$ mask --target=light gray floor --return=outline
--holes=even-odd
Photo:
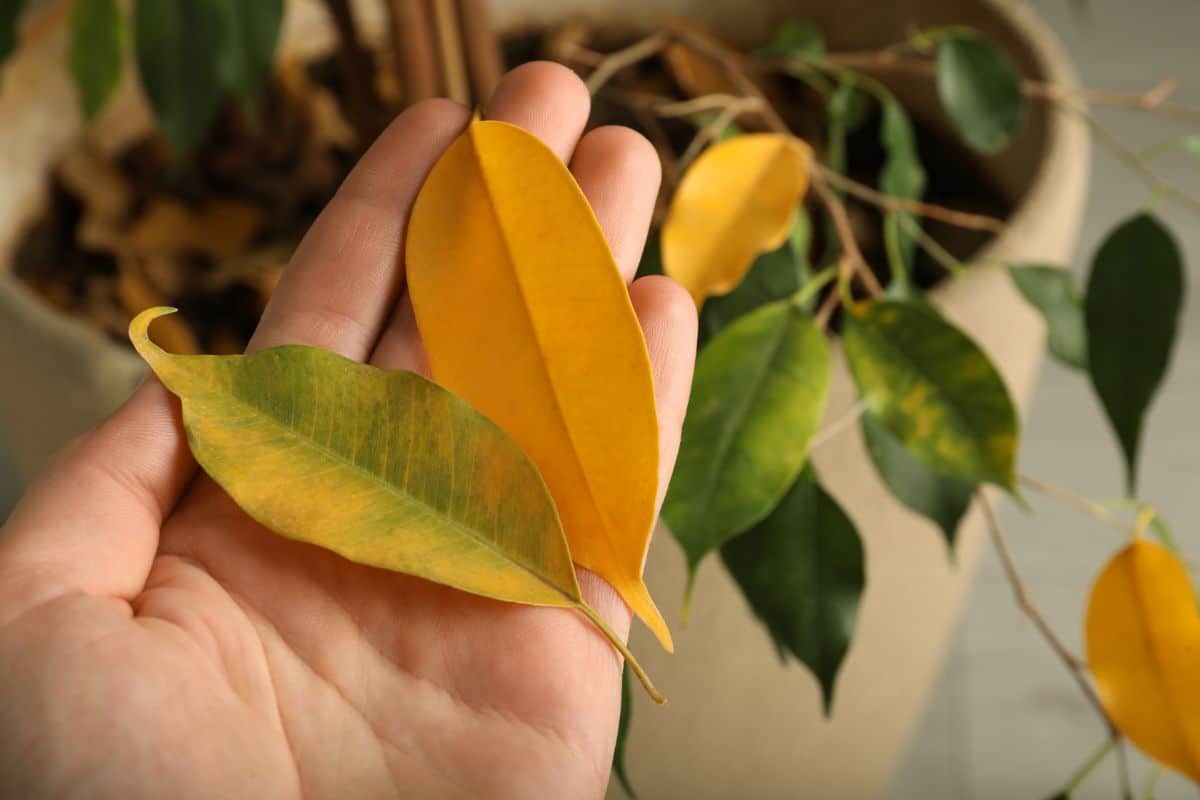
[[[927,719],[889,799],[1035,800],[1049,795],[1103,738],[1100,727],[1046,647],[1015,609],[995,558],[989,556],[981,571],[964,623]],[[1167,75],[1177,75],[1183,84],[1177,99],[1200,106],[1200,56],[1196,49],[1200,4],[1194,0],[1091,0],[1088,22],[1073,17],[1071,0],[1038,0],[1036,5],[1062,35],[1088,86],[1139,91]],[[1008,508],[1002,515],[1030,590],[1052,624],[1074,648],[1079,645],[1083,607],[1090,581],[1118,542],[1106,529],[1068,510],[1035,500],[1033,517]],[[1076,375],[1052,365],[1046,367],[1027,425],[1022,461],[1026,472],[1101,498],[1119,493],[1118,453],[1084,382]],[[1152,415],[1144,455],[1144,495],[1170,517],[1183,546],[1200,555],[1200,539],[1190,515],[1200,504],[1200,426],[1196,418],[1200,384],[1200,293],[1194,290],[1186,320],[1183,344],[1165,391]],[[1142,186],[1106,152],[1096,150],[1091,200],[1076,269],[1081,269],[1106,229],[1145,203]],[[1176,132],[1176,127],[1135,114],[1104,112],[1101,117],[1128,142],[1149,143]],[[1200,223],[1172,209],[1165,211],[1192,261],[1200,261]],[[1162,163],[1171,179],[1200,195],[1200,171],[1180,158]],[[1074,797],[1116,798],[1111,766],[1104,766]],[[1169,776],[1162,781],[1157,798],[1195,798],[1197,792]],[[4,517],[13,489],[0,451],[0,518]],[[1147,773],[1145,762],[1134,759],[1139,778]]]
[[[1104,738],[1100,726],[1042,640],[1016,610],[996,558],[990,553],[982,568],[935,701],[890,800],[961,798],[972,800],[1034,800],[1049,796]],[[1177,100],[1200,106],[1200,52],[1196,49],[1200,4],[1191,0],[1092,0],[1087,21],[1077,19],[1068,0],[1039,0],[1034,4],[1062,36],[1087,86],[1140,92],[1170,74],[1181,80]],[[1167,384],[1152,414],[1143,453],[1143,496],[1167,514],[1184,549],[1200,553],[1200,536],[1192,516],[1200,506],[1200,427],[1196,420],[1200,388],[1200,285],[1195,268],[1180,348]],[[1030,592],[1055,629],[1072,647],[1080,648],[1083,612],[1090,583],[1120,539],[1089,518],[1035,499],[1033,516],[1008,507],[1002,517]],[[1042,375],[1024,437],[1021,469],[1030,474],[1102,499],[1121,492],[1117,450],[1086,384],[1075,374],[1051,364]],[[1141,184],[1105,150],[1095,149],[1091,196],[1075,271],[1082,274],[1101,237],[1114,223],[1137,210],[1147,199]],[[1181,130],[1177,126],[1136,114],[1098,111],[1106,125],[1128,142],[1144,146]],[[1193,264],[1200,263],[1200,221],[1166,206],[1163,210]],[[1163,173],[1179,185],[1200,196],[1200,169],[1180,157],[1163,161]],[[1073,798],[1117,798],[1113,768],[1105,764]],[[1197,798],[1198,792],[1180,780],[1164,777],[1156,798]],[[1139,780],[1149,772],[1145,761],[1134,759]]]

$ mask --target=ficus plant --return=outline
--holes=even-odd
[[[698,360],[680,454],[661,515],[687,558],[689,597],[698,565],[710,557],[721,561],[780,651],[813,671],[829,714],[869,573],[852,509],[840,508],[807,458],[812,443],[858,423],[873,467],[896,499],[940,528],[952,559],[957,529],[971,508],[980,505],[1019,600],[1076,678],[1111,733],[1111,742],[1055,796],[1064,797],[1126,736],[1155,761],[1200,782],[1200,708],[1196,708],[1200,617],[1184,559],[1154,509],[1138,500],[1139,447],[1144,420],[1169,366],[1184,293],[1184,263],[1174,236],[1154,211],[1162,186],[1104,237],[1082,290],[1061,265],[959,262],[924,229],[923,218],[996,231],[993,220],[922,202],[926,179],[913,123],[894,94],[864,69],[902,68],[928,75],[951,127],[965,146],[985,157],[1003,150],[1024,125],[1031,96],[1058,103],[1096,125],[1077,100],[1021,77],[1009,55],[975,31],[955,27],[922,31],[875,54],[828,54],[817,28],[794,21],[747,59],[680,25],[658,43],[659,49],[684,48],[719,69],[716,79],[741,88],[743,96],[726,99],[693,117],[700,145],[688,148],[655,245],[643,260],[642,272],[663,272],[684,284],[697,303],[701,321]],[[1133,519],[1018,472],[1019,418],[1001,373],[972,338],[940,313],[914,276],[914,259],[923,250],[953,279],[975,269],[1003,270],[1045,321],[1049,353],[1090,382],[1115,434]],[[1023,503],[1022,491],[1042,491],[1089,509],[1130,536],[1092,587],[1085,623],[1086,659],[1072,656],[1050,630],[1026,594],[984,490],[989,485]],[[826,140],[822,156],[789,129],[752,77],[777,72],[796,78],[825,97]],[[828,436],[821,430],[830,376],[828,336],[837,333],[860,396],[849,420],[834,420]],[[881,211],[886,265],[867,264],[846,215],[846,194],[875,203]],[[885,159],[872,187],[844,175],[845,138],[873,126]],[[595,74],[608,81],[607,62],[628,66],[657,48],[634,45],[600,60]],[[1165,146],[1193,147],[1196,139],[1184,136]],[[814,247],[816,229],[828,232],[823,250]],[[1130,797],[1122,752],[1119,777]],[[757,130],[741,130],[748,113]]]
[[[1031,102],[1053,102],[1100,131],[1077,94],[1024,78],[1004,51],[973,30],[955,27],[918,31],[876,53],[831,53],[817,28],[797,20],[748,57],[675,23],[616,53],[566,52],[568,62],[589,66],[592,92],[643,113],[693,123],[693,134],[680,154],[660,146],[672,189],[641,269],[678,279],[696,301],[701,320],[698,361],[679,459],[661,512],[693,576],[706,559],[721,561],[780,651],[814,672],[829,714],[870,571],[854,518],[824,487],[808,451],[849,424],[859,424],[873,467],[898,500],[941,530],[951,559],[959,526],[970,509],[980,508],[1022,605],[1074,675],[1112,737],[1088,768],[1115,751],[1128,796],[1122,741],[1127,738],[1158,762],[1200,783],[1200,619],[1186,560],[1153,508],[1140,500],[1137,471],[1143,422],[1169,366],[1184,292],[1183,254],[1153,208],[1161,200],[1200,204],[1152,175],[1151,160],[1173,148],[1200,156],[1200,135],[1184,135],[1132,157],[1152,193],[1104,238],[1081,288],[1060,265],[960,262],[927,231],[927,219],[994,234],[1004,221],[925,202],[927,176],[913,119],[877,74],[894,68],[926,76],[959,140],[982,157],[1002,151],[1022,128]],[[580,596],[572,562],[603,575],[669,650],[670,630],[641,578],[656,493],[657,442],[651,376],[637,323],[602,236],[567,169],[539,143],[511,126],[476,121],[441,159],[418,198],[407,242],[408,282],[434,380],[368,368],[312,348],[282,347],[247,356],[173,356],[151,342],[149,325],[167,310],[148,310],[131,325],[131,341],[167,386],[179,396],[196,459],[249,514],[279,533],[332,549],[348,559],[416,575],[491,598],[574,609],[602,628],[653,696],[660,698],[627,649]],[[250,101],[270,77],[284,0],[74,0],[68,61],[86,117],[97,115],[117,89],[130,51],[161,132],[179,155],[201,142],[228,100]],[[949,281],[972,269],[1003,270],[1046,322],[1048,351],[1090,383],[1113,429],[1127,478],[1126,499],[1115,505],[1086,500],[1018,471],[1019,418],[1002,377],[983,349],[936,310],[916,272],[919,254],[939,264]],[[1093,585],[1084,622],[1086,658],[1074,656],[1058,641],[1025,593],[984,487],[1009,493],[1044,492],[1086,509],[1129,536]],[[804,141],[759,88],[760,78],[787,75],[822,98],[822,141]],[[688,103],[608,91],[614,76],[646,59],[660,56],[693,81]],[[822,430],[831,371],[829,337],[838,335],[861,398],[850,417]],[[846,210],[848,196],[880,208],[884,263],[867,263]],[[875,136],[884,159],[872,186],[848,177],[847,139]],[[1085,99],[1154,111],[1168,103],[1169,85],[1138,96],[1091,92]],[[13,48],[25,0],[0,0],[0,63]],[[626,685],[614,772],[629,791],[622,743],[632,723]],[[619,423],[588,400],[597,385],[625,410]],[[438,420],[442,439],[414,436],[416,418]],[[582,330],[613,332],[602,356]],[[465,195],[492,212],[462,219]],[[346,2],[327,0],[336,23]],[[1084,769],[1055,796],[1068,796]]]

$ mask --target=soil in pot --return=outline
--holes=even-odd
[[[65,155],[52,177],[44,210],[22,237],[13,268],[47,303],[125,344],[128,319],[150,305],[174,305],[183,313],[162,321],[163,344],[177,352],[241,353],[291,251],[354,163],[361,142],[339,102],[338,73],[329,57],[306,63],[285,63],[251,110],[231,104],[206,140],[184,161],[175,161],[160,136],[150,133],[116,155],[101,154],[83,142]],[[660,216],[678,176],[672,164],[687,148],[705,119],[653,119],[626,100],[636,94],[684,99],[715,91],[702,59],[669,52],[622,71],[596,97],[591,125],[624,124],[644,132],[664,155],[665,177]],[[927,179],[926,199],[939,205],[1004,218],[1012,207],[978,167],[977,162],[942,126],[918,117],[913,120]],[[596,52],[611,52],[637,39],[635,34],[570,26],[555,31],[531,30],[507,36],[502,45],[509,66],[535,59],[562,56],[564,40]],[[770,77],[762,87],[785,120],[822,155],[828,146],[825,100],[811,85],[788,77]],[[845,141],[845,175],[874,187],[886,156],[879,142],[879,111],[870,103],[868,113]],[[880,210],[853,198],[845,200],[863,254],[884,282],[888,279]],[[924,227],[955,259],[968,260],[988,236],[927,220]],[[382,107],[394,112],[404,105],[399,85],[390,73],[394,58],[378,57],[375,85]],[[912,274],[922,289],[937,284],[947,273],[937,261],[918,251]],[[827,226],[817,224],[812,247],[815,260],[829,247]],[[747,114],[736,123],[752,129],[756,120]]]

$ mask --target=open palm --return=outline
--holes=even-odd
[[[379,797],[599,797],[607,783],[619,706],[620,660],[612,648],[578,613],[497,603],[415,579],[351,564],[326,551],[275,536],[246,517],[214,483],[197,474],[187,449],[176,401],[152,379],[112,418],[64,450],[0,530],[0,797],[172,798]],[[251,346],[309,343],[387,368],[424,369],[414,318],[403,292],[402,244],[408,212],[425,174],[470,118],[468,110],[446,101],[427,101],[402,114],[373,146],[309,233],[278,287]],[[581,137],[589,109],[588,95],[574,74],[551,64],[530,64],[507,75],[489,106],[488,116],[526,127],[567,160],[596,212],[624,274],[631,278],[649,223],[659,175],[656,155],[645,141],[626,129],[602,128]],[[646,278],[629,287],[654,364],[665,484],[677,447],[691,370],[696,318],[688,296],[664,278]],[[619,633],[627,633],[630,613],[603,580],[581,573],[585,596]]]

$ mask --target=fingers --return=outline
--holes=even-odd
[[[678,452],[683,421],[686,413],[696,352],[697,316],[694,303],[686,291],[677,282],[662,276],[648,276],[635,281],[630,288],[631,299],[644,333],[652,368],[659,425],[660,472],[656,510],[662,504]]]
[[[515,68],[503,78],[487,107],[486,117],[522,127],[539,138],[565,161],[569,159],[585,126],[590,110],[590,96],[581,80],[567,68],[550,62],[533,62]],[[371,363],[385,368],[425,371],[426,365],[410,303],[403,299],[397,306],[370,359]]]
[[[158,381],[150,378],[109,420],[63,449],[14,510],[0,537],[0,586],[8,601],[0,605],[0,616],[15,614],[65,590],[130,599],[141,591],[157,547],[161,521],[169,514],[195,470],[187,447],[175,401]]]
[[[647,139],[631,129],[617,126],[605,126],[589,132],[580,142],[571,161],[571,170],[588,200],[605,235],[616,262],[627,284],[633,279],[647,236],[661,177],[661,166],[658,155]]]
[[[360,361],[370,353],[403,279],[401,264],[403,235],[412,204],[431,166],[470,120],[468,110],[447,100],[429,100],[414,105],[399,116],[365,154],[303,240],[274,293],[250,345],[251,350],[287,343],[302,343],[329,349]]]
[[[590,94],[580,78],[568,68],[552,62],[531,62],[515,68],[506,75],[498,86],[486,108],[484,118],[507,122],[522,128],[537,136],[565,162],[569,159],[585,127],[590,111]]]

